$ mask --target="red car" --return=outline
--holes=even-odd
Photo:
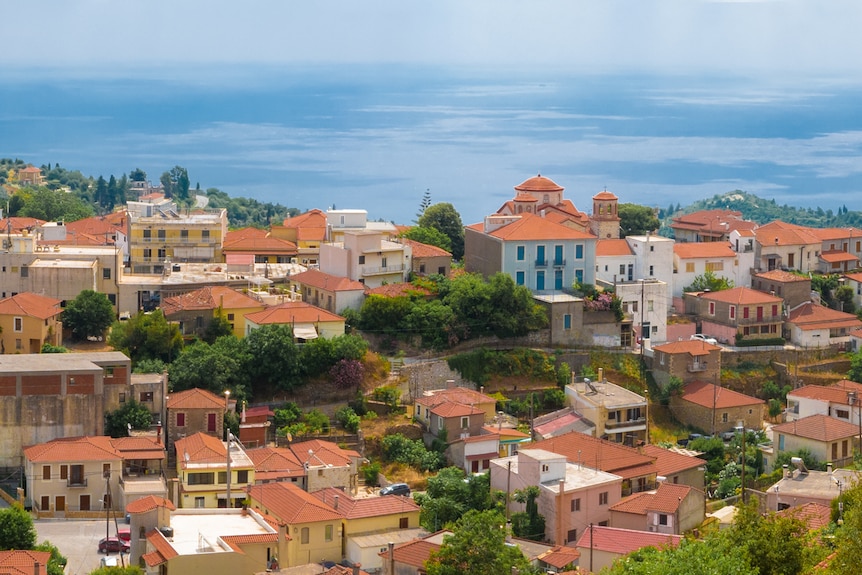
[[[119,552],[128,553],[130,550],[130,544],[116,537],[109,537],[101,539],[98,545],[98,549],[99,553],[106,553]]]
[[[128,527],[118,528],[117,535],[118,538],[124,541],[129,542],[131,538],[130,528]]]

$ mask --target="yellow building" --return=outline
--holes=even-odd
[[[292,483],[279,482],[252,486],[249,491],[250,507],[274,518],[286,525],[287,533],[290,539],[287,543],[287,556],[281,558],[281,567],[326,561],[340,562],[343,556],[342,547],[342,513]]]
[[[296,245],[298,252],[298,263],[304,266],[317,264],[319,260],[320,245],[326,240],[327,228],[327,217],[320,209],[313,209],[301,215],[285,219],[282,226],[275,225],[271,226],[271,236],[292,242]]]
[[[230,441],[230,505],[227,504],[228,474],[228,455],[226,443],[215,437],[201,432],[175,441],[177,468],[177,476],[179,480],[179,506],[183,508],[209,508],[240,507],[245,498],[248,486],[254,483],[254,464],[236,441]]]
[[[202,336],[213,319],[220,314],[231,324],[234,335],[241,339],[246,334],[246,315],[264,310],[264,303],[226,286],[207,286],[199,289],[175,296],[164,298],[161,307],[167,321],[178,322],[182,336]]]
[[[286,302],[246,316],[246,335],[253,330],[265,325],[279,324],[292,326],[295,339],[300,340],[310,340],[319,337],[331,338],[345,334],[345,318],[305,302]]]
[[[152,215],[131,217],[129,227],[129,243],[130,265],[134,274],[163,273],[166,263],[170,265],[186,262],[199,263],[214,263],[222,261],[222,248],[227,229],[227,213],[225,209],[199,210],[182,215],[171,209],[164,211],[158,210]]]
[[[58,319],[62,312],[60,300],[55,299],[32,293],[20,293],[0,300],[0,353],[40,353],[43,344],[60,345],[62,340],[62,324]]]

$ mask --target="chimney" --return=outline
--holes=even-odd
[[[352,568],[352,575],[359,575],[359,574],[361,567],[361,563],[355,563]]]
[[[34,575],[40,575],[40,564],[37,560],[34,564]]]
[[[484,386],[480,386],[480,393],[484,394]]]
[[[827,473],[832,474],[833,470],[833,466],[832,462],[827,462]]]
[[[792,476],[792,472],[789,469],[789,468],[788,464],[783,464],[782,469],[783,467],[783,476],[786,480],[786,478],[790,478]]]
[[[388,575],[395,575],[395,571],[394,548],[394,542],[388,542],[389,561],[390,569]]]
[[[160,421],[157,425],[156,429],[157,431],[157,443],[160,444],[161,444],[161,425]]]
[[[603,372],[603,368],[599,367],[601,368],[598,368],[597,378],[597,382],[600,383],[604,383]]]
[[[340,496],[339,495],[335,495],[334,497],[334,501],[333,508],[337,510],[339,506],[339,500]]]

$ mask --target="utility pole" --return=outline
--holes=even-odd
[[[233,437],[232,433],[229,429],[227,432],[227,440],[226,444],[227,448],[226,475],[226,508],[229,509],[233,507],[231,497],[231,441]]]
[[[742,439],[741,443],[742,449],[742,457],[741,480],[741,493],[742,503],[745,504],[745,474],[746,452],[745,440],[746,438],[746,431],[744,423],[745,423],[743,419],[742,424]]]

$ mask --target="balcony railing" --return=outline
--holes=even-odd
[[[387,274],[392,273],[403,272],[405,268],[404,264],[396,264],[398,265],[373,267],[374,266],[363,266],[362,271],[363,275]]]
[[[82,488],[87,487],[88,483],[88,478],[68,478],[67,481],[67,487],[74,488]]]
[[[641,425],[645,425],[646,421],[645,417],[639,417],[641,418],[627,420],[623,421],[613,420],[609,420],[605,422],[605,429],[613,429],[621,427],[625,427]]]
[[[688,372],[693,373],[698,372],[702,372],[707,370],[707,362],[693,362],[688,364]]]
[[[536,259],[535,262],[535,266],[538,267],[547,267],[548,263],[548,259]]]
[[[556,266],[565,266],[566,264],[566,260],[564,259],[554,259],[553,261],[553,265]]]

